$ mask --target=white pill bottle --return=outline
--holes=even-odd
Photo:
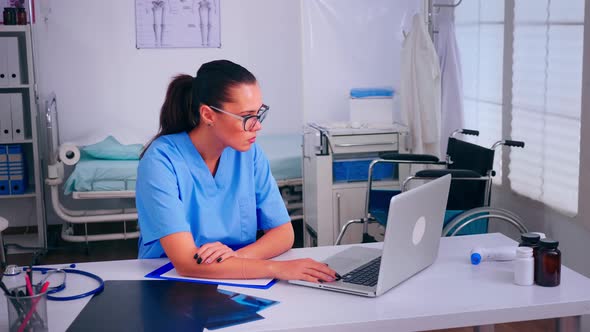
[[[529,247],[518,247],[516,250],[516,257],[513,262],[514,266],[514,283],[518,285],[525,286],[534,285],[534,268],[533,249]]]

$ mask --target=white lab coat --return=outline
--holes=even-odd
[[[410,132],[412,152],[430,154],[440,156],[441,90],[441,80],[439,60],[421,14],[417,14],[413,16],[411,29],[403,43],[401,58],[401,77],[400,87],[401,109],[401,119],[409,128]]]
[[[459,49],[457,43],[455,32],[455,26],[453,16],[454,10],[447,8],[441,8],[440,13],[436,15],[437,28],[439,32],[435,39],[436,43],[436,50],[440,59],[442,89],[441,110],[441,153],[445,156],[447,146],[448,138],[454,130],[463,128],[464,124],[462,73]]]

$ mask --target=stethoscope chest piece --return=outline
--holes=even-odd
[[[13,276],[17,275],[21,273],[21,269],[19,269],[17,265],[8,265],[5,270],[4,273],[5,276]]]

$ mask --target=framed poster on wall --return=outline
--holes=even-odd
[[[220,0],[135,0],[136,18],[136,48],[221,48],[220,35]]]

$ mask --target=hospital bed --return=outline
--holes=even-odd
[[[277,182],[280,191],[292,221],[303,220],[302,179],[302,147],[303,137],[301,133],[285,134],[272,134],[266,135],[263,133],[257,137],[257,142],[261,147],[269,160],[272,174]]]
[[[82,157],[74,165],[70,175],[65,179],[64,171],[73,167],[66,166],[59,156],[59,143],[57,101],[54,93],[46,103],[45,115],[48,157],[48,175],[46,181],[51,193],[51,204],[56,214],[66,222],[62,225],[61,236],[63,240],[74,242],[83,242],[138,238],[139,230],[128,231],[127,222],[137,221],[137,210],[133,208],[101,209],[67,209],[61,201],[60,189],[64,190],[64,196],[70,195],[73,200],[89,202],[101,202],[118,200],[135,202],[135,183],[138,160],[108,160],[84,157],[84,148],[82,148]],[[269,159],[273,175],[277,181],[281,194],[293,221],[303,219],[302,204],[301,153],[302,135],[297,134],[260,135],[257,141]],[[88,234],[88,223],[121,222],[121,232],[99,234]],[[84,234],[78,235],[73,231],[76,224],[84,224]]]
[[[134,230],[128,231],[127,223],[137,221],[137,211],[134,207],[97,209],[70,209],[63,205],[60,189],[65,186],[64,192],[71,195],[74,200],[80,200],[88,202],[101,202],[96,205],[111,205],[120,201],[129,201],[135,199],[134,182],[138,160],[97,160],[83,158],[75,164],[72,173],[64,183],[65,171],[64,160],[59,155],[59,129],[57,100],[54,93],[46,100],[44,117],[47,142],[47,177],[45,181],[49,188],[52,209],[63,221],[61,235],[63,240],[73,242],[83,242],[139,238],[140,233],[136,226]],[[121,222],[120,232],[112,232],[100,234],[88,234],[88,224],[102,223]],[[110,176],[114,170],[119,170],[126,169],[123,173],[130,174],[129,179],[117,179]],[[84,224],[84,234],[78,236],[74,231],[77,224]],[[127,205],[132,205],[132,202],[123,202]]]

